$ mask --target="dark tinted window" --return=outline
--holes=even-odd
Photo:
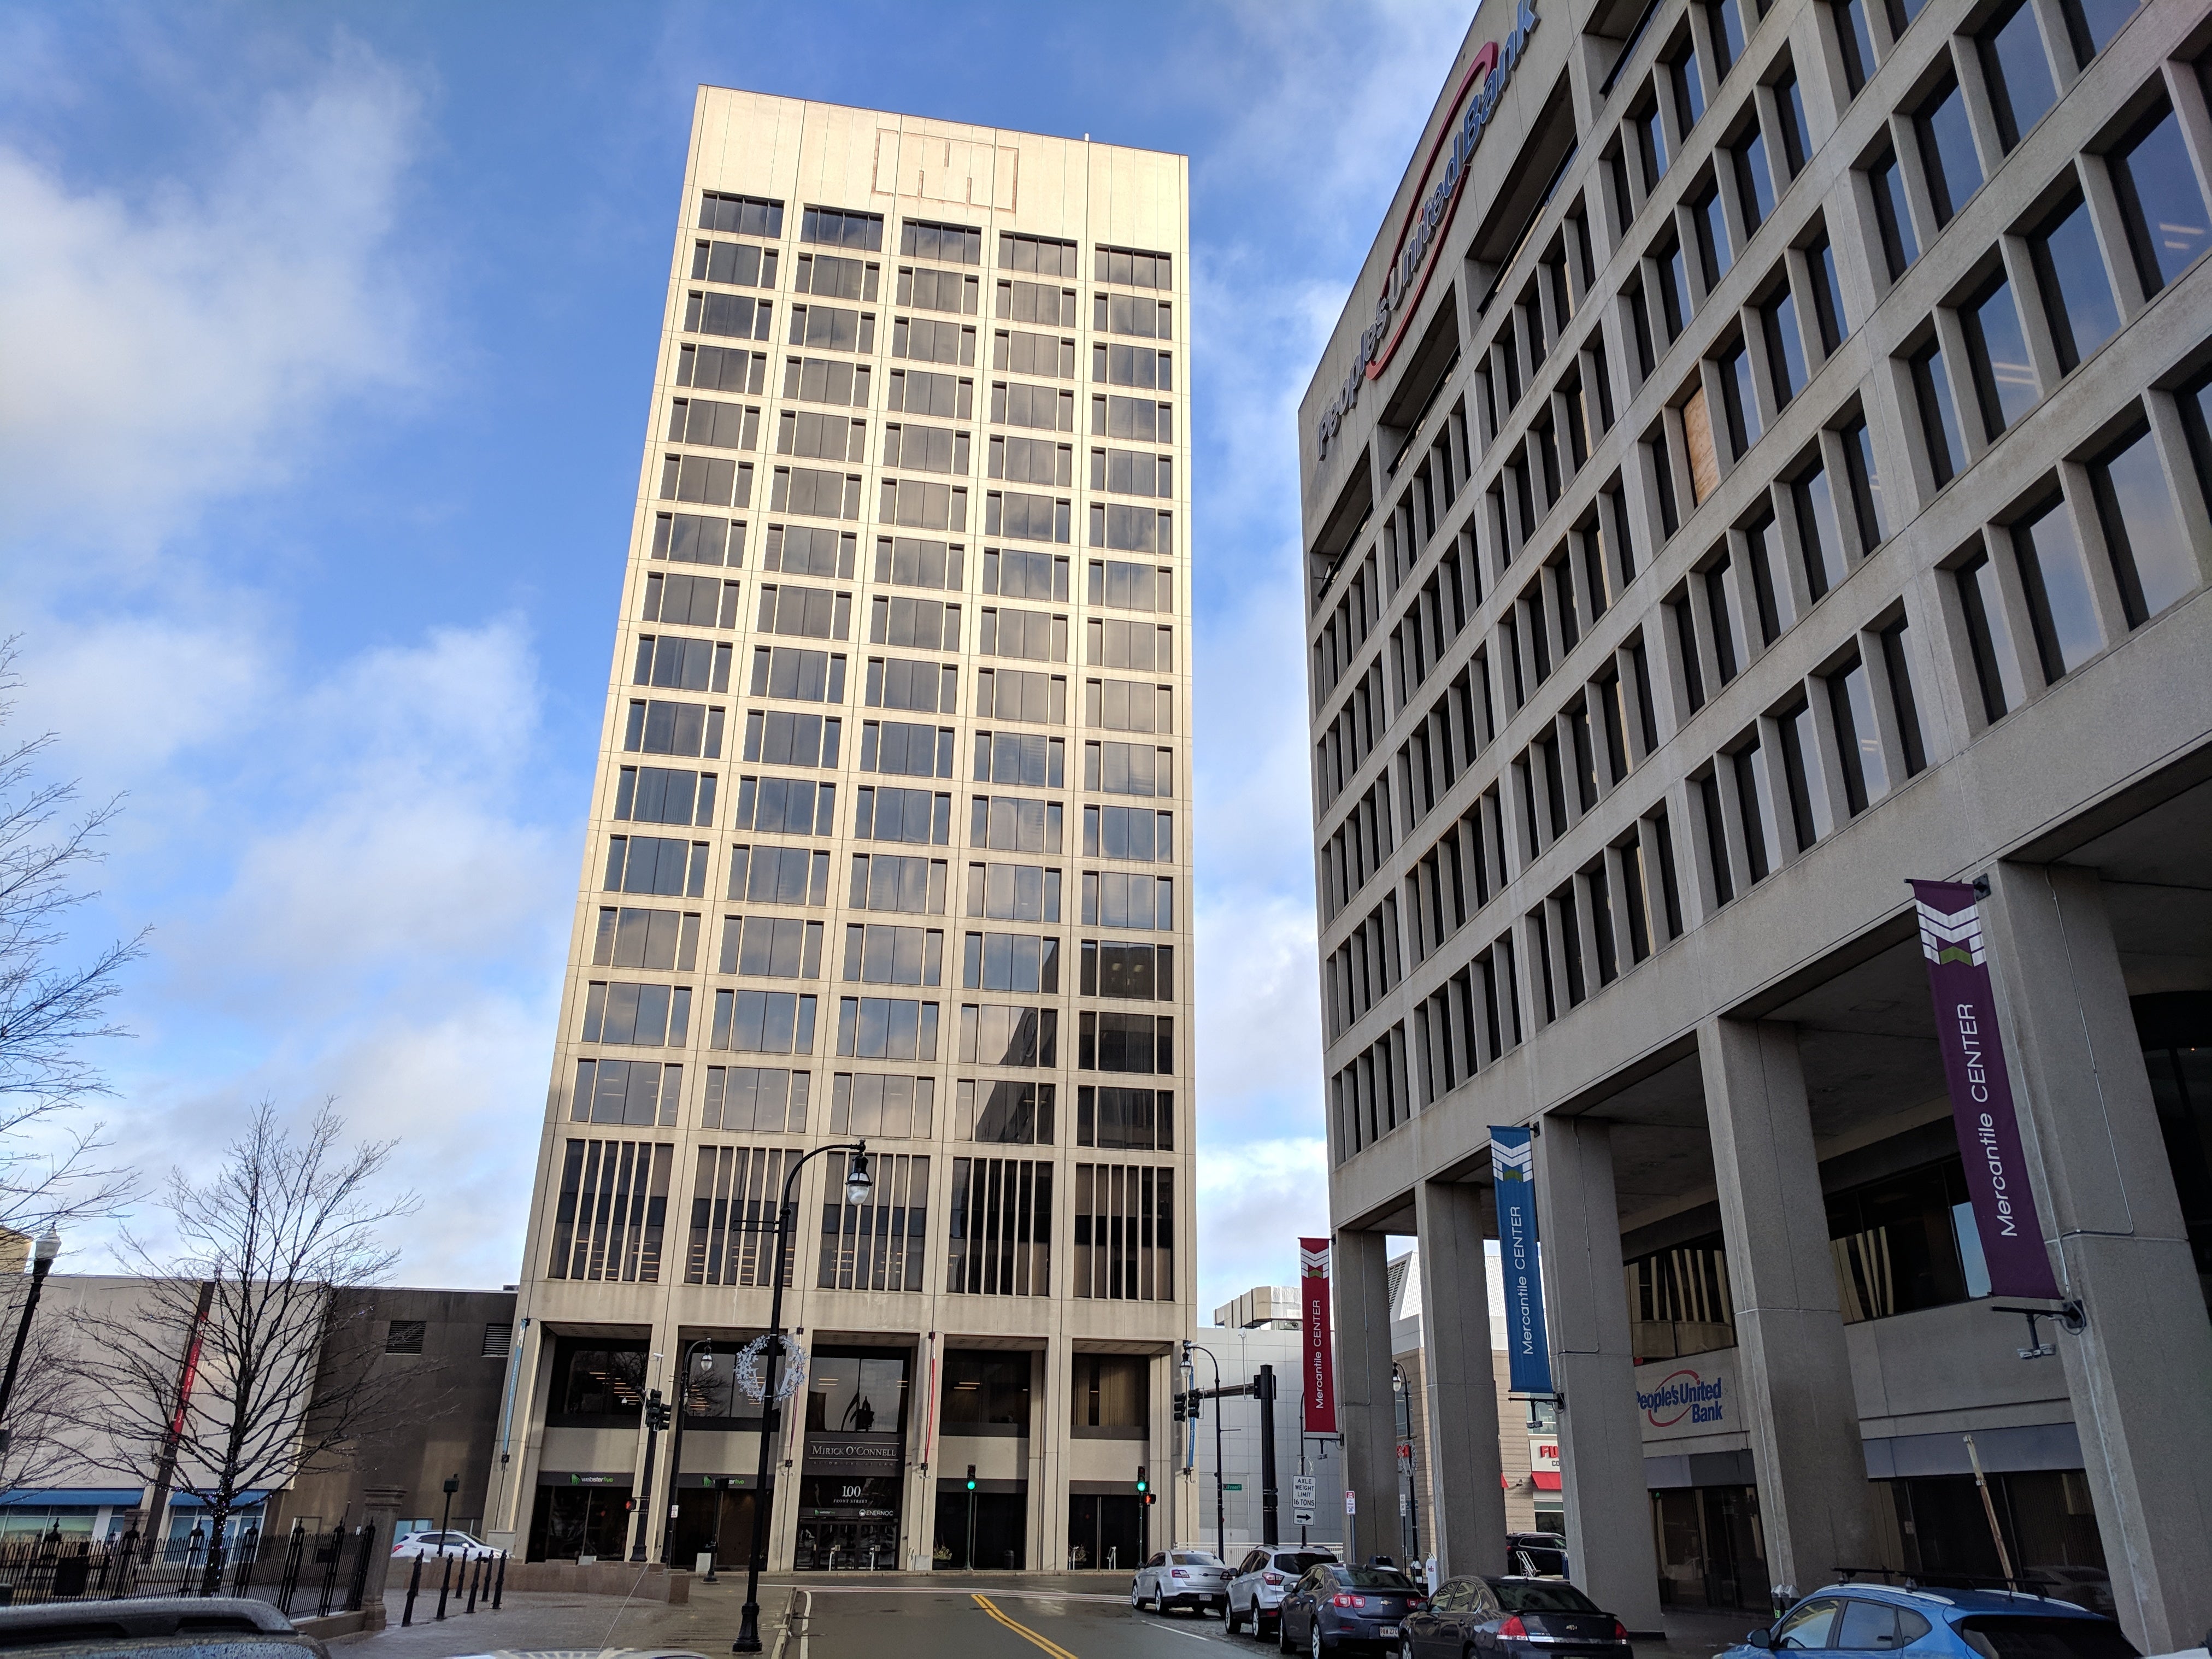
[[[1334,1558],[1326,1553],[1312,1552],[1302,1552],[1278,1555],[1275,1559],[1276,1570],[1288,1573],[1302,1573],[1315,1566],[1331,1562]]]
[[[1588,1613],[1600,1612],[1596,1605],[1571,1583],[1528,1579],[1504,1578],[1489,1581],[1501,1607],[1507,1612],[1524,1611]]]
[[[1403,1573],[1395,1570],[1352,1566],[1340,1566],[1332,1569],[1332,1575],[1339,1583],[1355,1589],[1397,1590],[1412,1590],[1417,1588]]]
[[[1891,1650],[1906,1646],[1929,1630],[1929,1621],[1917,1613],[1887,1603],[1854,1599],[1846,1602],[1833,1641],[1838,1648],[1858,1650]]]
[[[1955,1626],[1960,1636],[1984,1659],[2136,1659],[2136,1651],[2115,1624],[2101,1618],[1996,1615],[1970,1616]]]

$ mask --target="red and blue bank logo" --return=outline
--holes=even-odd
[[[1670,1374],[1652,1389],[1637,1390],[1638,1403],[1652,1427],[1668,1428],[1686,1421],[1694,1425],[1720,1425],[1724,1418],[1723,1379],[1704,1379],[1697,1370],[1686,1369]]]

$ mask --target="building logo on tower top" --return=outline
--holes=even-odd
[[[1457,125],[1446,126],[1435,141],[1423,170],[1424,180],[1433,175],[1436,182],[1416,198],[1401,230],[1376,305],[1374,322],[1360,335],[1356,362],[1338,394],[1321,414],[1316,430],[1318,452],[1324,457],[1344,417],[1357,403],[1362,381],[1379,378],[1397,349],[1433,270],[1429,256],[1453,219],[1468,174],[1468,166],[1539,19],[1530,0],[1520,0],[1514,27],[1504,42],[1491,41],[1476,52],[1453,102],[1465,110]],[[1437,163],[1449,142],[1450,151],[1439,174]]]

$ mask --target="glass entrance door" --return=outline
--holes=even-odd
[[[629,1504],[632,1490],[626,1485],[546,1486],[540,1488],[526,1557],[530,1561],[576,1559],[585,1556],[618,1560],[624,1557],[631,1516]]]

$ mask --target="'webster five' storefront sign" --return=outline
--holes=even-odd
[[[1473,155],[1539,20],[1530,0],[1520,0],[1514,27],[1503,43],[1493,40],[1478,51],[1453,101],[1464,112],[1437,136],[1423,171],[1424,189],[1409,211],[1398,239],[1370,325],[1361,333],[1356,361],[1340,390],[1318,418],[1316,435],[1319,452],[1325,455],[1346,413],[1357,404],[1362,382],[1380,376],[1400,343],[1434,268],[1430,255],[1453,219]]]

